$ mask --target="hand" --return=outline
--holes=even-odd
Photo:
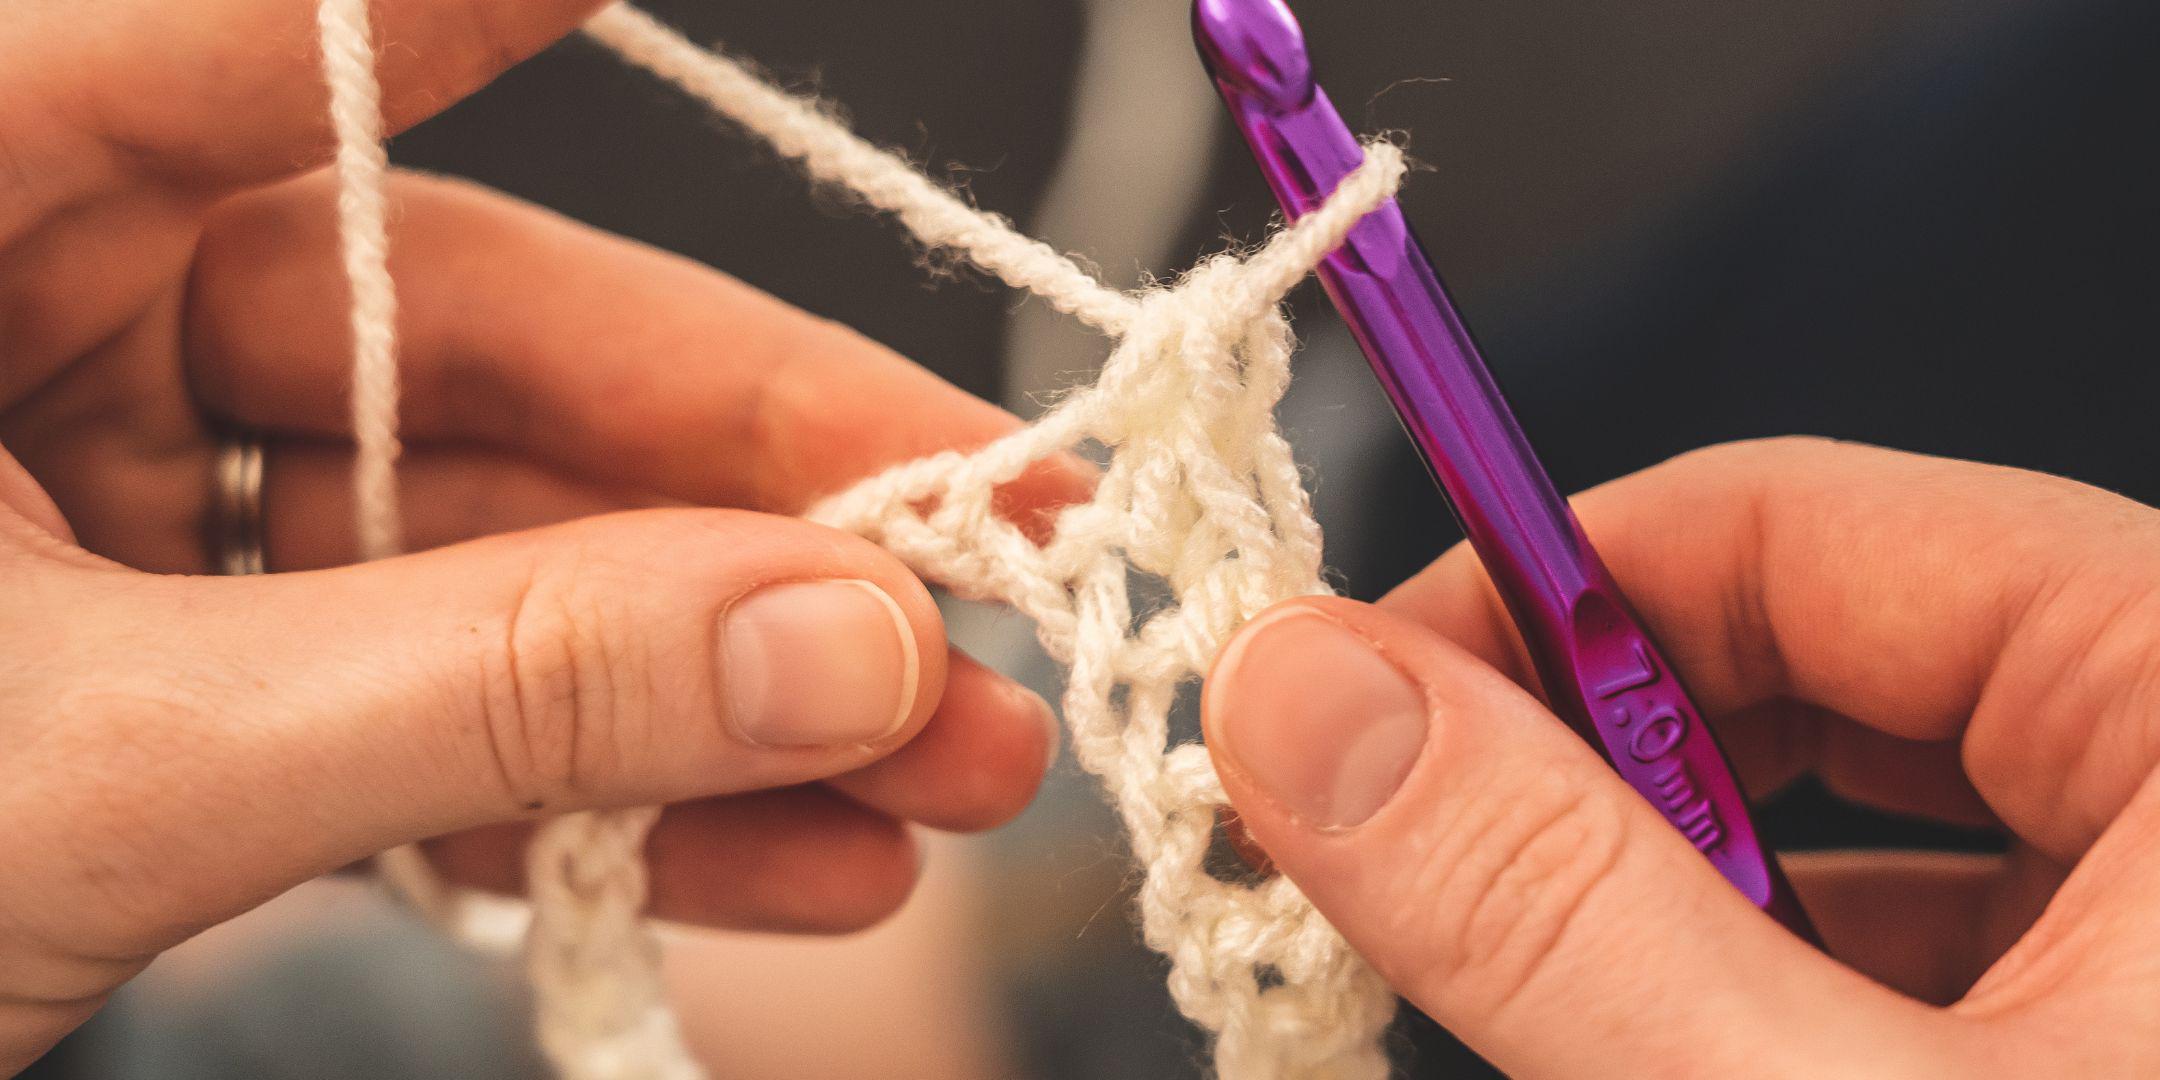
[[[1705,450],[1594,491],[1578,501],[1583,524],[1708,714],[1750,790],[1764,793],[1810,770],[1844,797],[1892,811],[2006,829],[2015,840],[2005,857],[1848,854],[1786,861],[1836,960],[1812,950],[1756,910],[1528,691],[1530,666],[1506,615],[1470,552],[1456,549],[1374,608],[1339,600],[1297,601],[1262,615],[1224,652],[1205,694],[1205,726],[1226,786],[1250,835],[1405,996],[1510,1074],[1530,1078],[1641,1076],[2148,1076],[2160,1071],[2151,1021],[2160,1001],[2160,785],[2152,784],[2160,733],[2160,511],[2054,477],[1846,445],[1787,440]]]
[[[1017,423],[864,340],[709,271],[451,180],[397,178],[394,268],[402,295],[408,541],[428,553],[353,568],[345,433],[345,288],[338,269],[310,0],[14,1],[0,17],[0,510],[0,1062],[4,1074],[35,1057],[159,951],[311,877],[404,842],[433,837],[442,869],[467,883],[516,888],[516,835],[538,814],[673,801],[652,842],[658,914],[724,926],[832,931],[868,925],[899,905],[916,871],[907,823],[982,828],[1016,812],[1038,783],[1052,735],[1040,700],[949,650],[929,594],[898,562],[867,543],[782,516],[888,463],[995,438]],[[574,27],[599,0],[383,0],[375,5],[392,126],[416,123]],[[268,556],[276,575],[242,580],[198,575],[215,424],[268,432]],[[1053,466],[1007,492],[1017,515],[1084,494],[1083,471]]]

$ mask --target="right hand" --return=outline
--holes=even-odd
[[[2145,1077],[2160,1075],[2160,756],[2160,511],[2051,476],[1816,441],[1786,440],[1712,448],[1587,493],[1577,503],[1584,526],[1713,723],[1751,791],[1767,792],[1808,771],[1847,798],[1896,812],[2009,831],[2007,856],[1834,853],[1786,861],[1836,960],[1805,945],[1753,907],[1538,700],[1521,640],[1471,552],[1458,548],[1375,607],[1331,599],[1293,601],[1259,617],[1224,651],[1204,696],[1208,741],[1244,828],[1403,995],[1513,1076],[1567,1080],[1613,1077]]]

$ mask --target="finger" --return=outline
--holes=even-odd
[[[679,505],[676,501],[638,490],[592,484],[499,451],[456,445],[418,444],[408,446],[398,469],[404,547],[418,550],[605,513]],[[204,516],[212,511],[204,497],[215,486],[214,451],[205,446],[198,451],[118,466],[104,455],[74,455],[46,473],[55,490],[66,491],[70,511],[82,525],[83,541],[105,557],[131,567],[170,573],[207,574],[215,569],[205,539]],[[270,569],[283,573],[347,565],[359,560],[353,513],[353,448],[347,443],[308,438],[269,438],[264,443],[261,504],[263,539]]]
[[[1661,1074],[1683,1061],[1692,1075],[1744,1075],[1763,1061],[1798,1061],[1823,1074],[1937,1075],[1961,1053],[1959,1025],[1821,956],[1756,910],[1585,745],[1520,688],[1423,627],[1345,600],[1304,600],[1279,607],[1240,632],[1209,677],[1203,707],[1208,744],[1245,827],[1330,920],[1408,998],[1510,1075],[1565,1078]]]
[[[896,817],[946,831],[979,831],[1003,824],[1021,812],[1035,794],[1058,746],[1058,727],[1049,706],[1034,693],[955,650],[948,657],[945,696],[921,733],[905,746],[865,768],[829,781],[831,786],[866,805]]]
[[[2062,861],[2072,860],[2117,812],[2160,755],[2160,729],[2141,721],[2160,586],[2160,513],[2096,489],[2040,474],[1812,440],[1776,440],[1701,451],[1592,491],[1577,501],[1584,527],[1708,713],[1724,714],[1782,696],[1805,701],[1900,739],[1960,742],[1964,767],[2002,820]],[[1387,605],[1520,674],[1520,646],[1469,552],[1459,549],[1398,590]],[[2096,738],[2108,742],[2110,753],[2090,753]]]
[[[1892,813],[1932,819],[1969,828],[1999,828],[2002,823],[1972,785],[1963,768],[1963,747],[1955,741],[1920,741],[1903,739],[1860,724],[1842,721],[1826,726],[1815,766],[1833,794]]]
[[[460,447],[421,445],[408,448],[399,471],[406,548],[417,551],[624,510],[655,508],[665,501],[637,491],[588,484],[496,451]],[[315,440],[278,440],[266,445],[263,496],[265,537],[269,566],[280,572],[330,568],[360,561],[353,521],[353,451],[351,445]]]
[[[2001,823],[1964,773],[1961,744],[1955,740],[1921,741],[1889,734],[1821,708],[1781,697],[1714,718],[1720,743],[1748,791],[1763,798],[1803,775],[1816,773],[1833,793],[1848,801],[1892,813],[1920,817],[1972,828],[1999,828]]]
[[[107,145],[122,173],[191,187],[247,185],[289,175],[327,160],[332,143],[314,0],[206,0],[182,5],[128,0],[99,6],[95,33],[49,34],[39,40],[54,46],[10,58],[22,66],[10,74],[42,92],[43,100],[68,102],[74,122]],[[370,4],[386,129],[394,133],[441,111],[578,26],[603,0],[377,0]],[[72,6],[63,0],[32,0],[57,20]]]
[[[0,793],[0,810],[37,826],[3,851],[118,849],[98,873],[132,882],[120,925],[169,945],[176,926],[128,924],[144,912],[216,922],[298,881],[399,843],[496,821],[583,808],[660,803],[807,782],[858,770],[919,732],[944,690],[945,655],[941,621],[929,595],[894,558],[862,540],[801,522],[735,511],[673,511],[617,515],[344,569],[243,579],[150,578],[118,571],[89,574],[56,609],[107,633],[59,636],[39,682],[22,690],[37,724],[12,730],[13,754],[35,780]],[[79,783],[88,768],[108,782]],[[80,672],[97,672],[87,696]]]
[[[2151,900],[2160,886],[2160,858],[2153,841],[2160,836],[2160,779],[2147,778],[2123,812],[2061,882],[2033,924],[1957,1006],[1959,1013],[1996,1025],[2041,1053],[2016,1072],[2059,1071],[2061,1075],[2152,1075],[2160,1066],[2160,1048],[2150,1036],[2149,1019],[2160,1003],[2160,912]],[[2065,1031],[2076,1031],[2076,1039],[2063,1039]]]
[[[833,781],[837,788],[886,813],[941,829],[973,832],[1001,824],[1023,809],[1038,787],[1058,738],[1054,716],[1038,695],[954,650],[948,650],[946,688],[925,730],[893,755]],[[634,505],[637,496],[604,491],[490,452],[424,446],[410,454],[401,470],[409,545],[420,551],[504,532],[559,523]],[[287,442],[266,453],[266,504],[271,567],[284,572],[344,565],[358,559],[351,524],[351,449],[331,444]]]
[[[1804,775],[1818,775],[1838,796],[1867,807],[1978,827],[2000,824],[1964,773],[1957,737],[1930,741],[1904,738],[1857,722],[1833,710],[1786,695],[1774,686],[1756,686],[1737,696],[1715,699],[1698,694],[1698,704],[1710,710],[1722,749],[1749,793],[1763,799]],[[1380,607],[1412,617],[1444,634],[1544,699],[1526,644],[1480,562],[1466,545],[1459,545],[1380,601]],[[1587,515],[1602,489],[1581,497],[1578,512]],[[1692,681],[1694,660],[1680,664]],[[1638,603],[1646,612],[1671,607]]]
[[[647,842],[651,914],[662,919],[718,928],[774,932],[843,933],[865,929],[895,912],[910,894],[919,868],[917,844],[904,825],[821,786],[808,786],[668,806]],[[534,827],[529,823],[507,823],[439,838],[426,847],[450,881],[510,895],[524,892],[524,852]]]
[[[791,512],[889,464],[949,449],[975,447],[1016,429],[1018,421],[862,337],[706,268],[463,184],[401,175],[394,189],[403,211],[391,246],[401,293],[405,424],[413,437],[474,441],[533,457],[593,482],[650,490],[685,501]],[[326,177],[313,177],[235,201],[211,224],[199,256],[189,308],[188,348],[193,386],[210,411],[258,427],[328,434],[345,431],[346,326]],[[1091,480],[1075,461],[1059,461],[1026,476],[1004,492],[1015,515],[1081,499]]]
[[[1998,854],[1908,851],[1820,851],[1787,853],[1781,861],[1799,897],[1831,953],[1861,973],[1921,1000],[1944,1005],[1961,997],[2007,943],[1992,941],[1992,930],[2018,878],[2034,860]]]

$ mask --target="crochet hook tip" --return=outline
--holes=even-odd
[[[1276,112],[1300,109],[1311,101],[1317,89],[1301,27],[1281,0],[1194,0],[1193,17],[1194,37],[1210,70],[1224,86],[1258,99]]]

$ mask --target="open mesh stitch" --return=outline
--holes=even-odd
[[[962,595],[1004,603],[1032,618],[1047,651],[1070,670],[1062,709],[1077,760],[1104,784],[1143,872],[1137,907],[1145,941],[1170,960],[1169,986],[1182,1013],[1214,1035],[1217,1072],[1230,1080],[1384,1077],[1388,1068],[1378,1038],[1394,1013],[1394,996],[1286,878],[1239,884],[1214,878],[1204,866],[1224,795],[1204,746],[1172,743],[1168,717],[1179,688],[1200,677],[1238,626],[1280,600],[1321,592],[1321,538],[1289,446],[1276,429],[1273,410],[1287,385],[1293,343],[1281,302],[1362,217],[1395,193],[1406,170],[1399,149],[1381,141],[1325,204],[1247,256],[1217,255],[1168,285],[1128,294],[1108,288],[1069,259],[954,196],[905,161],[858,138],[810,101],[782,91],[625,4],[614,4],[588,23],[587,34],[628,61],[676,85],[801,167],[813,178],[894,217],[926,248],[959,256],[1100,330],[1115,343],[1099,377],[1025,428],[971,453],[947,453],[901,465],[819,503],[812,519],[865,536]],[[528,855],[529,918],[520,923],[543,1047],[563,1075],[579,1080],[699,1077],[659,987],[657,944],[640,919],[647,893],[642,851],[656,808],[565,815],[541,827]],[[324,60],[339,148],[341,238],[354,299],[358,515],[370,558],[396,551],[394,297],[387,272],[380,115],[366,0],[321,0]],[[1061,511],[1052,538],[1038,544],[993,510],[993,492],[1035,463],[1085,443],[1108,448],[1108,462],[1092,499]],[[383,873],[425,910],[472,930],[472,900],[444,889],[410,848],[385,857]],[[1166,599],[1141,604],[1127,588],[1136,571],[1162,582]]]

